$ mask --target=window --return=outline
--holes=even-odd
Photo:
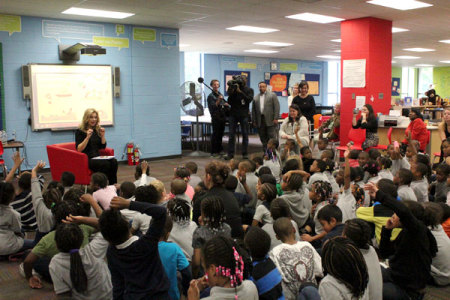
[[[336,103],[340,102],[340,62],[338,61],[329,61],[328,64],[328,89],[327,100],[326,105],[331,106],[335,105]]]
[[[426,67],[422,68],[419,68],[418,92],[418,98],[425,97],[425,92],[432,88],[433,80],[433,68],[431,67]]]

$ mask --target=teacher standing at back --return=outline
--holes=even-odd
[[[108,159],[92,159],[100,155],[99,149],[106,149],[105,129],[100,126],[100,121],[98,113],[95,109],[91,108],[85,111],[82,121],[75,134],[76,151],[84,153],[88,156],[88,165],[90,170],[94,172],[102,172],[107,176],[110,185],[117,183],[117,172],[118,166],[116,158]]]
[[[314,97],[308,94],[309,90],[309,84],[305,81],[301,81],[299,85],[299,90],[300,94],[295,97],[292,101],[292,104],[296,104],[300,109],[302,115],[308,120],[310,128],[309,133],[310,131],[310,137],[313,137],[314,133],[314,120],[313,116],[316,114],[316,110]]]

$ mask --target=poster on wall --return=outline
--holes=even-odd
[[[265,79],[266,84],[271,86],[273,92],[278,96],[288,96],[289,81],[291,73],[287,73],[271,72],[270,75],[270,79],[266,80]]]
[[[237,71],[225,70],[224,73],[224,84],[223,82],[224,94],[225,96],[229,96],[228,95],[226,91],[228,86],[227,87],[227,82],[230,80],[232,80],[232,77],[236,75],[246,76],[247,78],[247,86],[251,87],[250,82],[250,72],[248,71]]]
[[[320,94],[320,74],[305,74],[305,78],[304,80],[308,82],[309,89],[308,93],[311,95],[315,96],[319,96]]]
[[[400,78],[393,77],[392,79],[391,90],[391,96],[400,96]]]

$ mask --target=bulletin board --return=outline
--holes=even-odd
[[[315,96],[319,96],[320,94],[320,75],[318,74],[305,74],[305,81],[309,82],[308,83],[309,89],[309,94]]]
[[[272,92],[273,92],[278,96],[288,96],[289,81],[291,74],[291,73],[270,72],[269,76],[266,72],[265,77],[265,82],[266,84],[271,86],[272,88]]]
[[[248,71],[239,71],[225,70],[224,73],[224,85],[223,83],[224,91],[224,95],[227,96],[228,96],[227,92],[226,92],[228,85],[227,87],[227,82],[232,79],[233,76],[238,75],[245,75],[247,78],[247,87],[250,87],[250,72]]]
[[[400,88],[400,78],[394,77],[392,78],[391,91],[391,96],[400,96],[400,92],[399,94]]]

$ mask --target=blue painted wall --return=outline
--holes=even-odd
[[[121,98],[114,98],[115,126],[106,128],[108,147],[114,148],[116,156],[120,161],[126,143],[132,141],[139,145],[144,158],[157,157],[181,154],[179,102],[178,88],[180,83],[180,56],[178,47],[164,48],[160,46],[160,32],[179,34],[177,29],[152,28],[156,30],[156,42],[147,42],[133,41],[132,25],[125,25],[125,33],[119,36],[129,38],[131,47],[120,49],[107,46],[107,54],[102,56],[82,56],[78,64],[108,64],[121,68]],[[39,158],[48,161],[45,146],[50,144],[74,141],[74,131],[54,132],[49,131],[33,132],[27,122],[30,115],[29,102],[22,99],[21,66],[30,63],[60,64],[57,48],[58,40],[42,36],[42,18],[22,17],[22,32],[17,32],[9,36],[8,32],[0,32],[0,40],[3,45],[3,53],[5,92],[6,128],[9,133],[16,129],[17,139],[25,142],[28,162],[33,166]],[[88,22],[104,25],[104,36],[116,37],[115,24]],[[84,40],[61,38],[61,44],[73,44],[81,41],[90,42],[90,40]],[[10,164],[9,153],[5,153],[6,161]]]
[[[265,58],[245,56],[234,56],[211,54],[204,54],[204,66],[205,82],[209,83],[211,79],[215,78],[220,80],[221,84],[221,90],[223,93],[223,86],[227,84],[223,82],[225,70],[237,70],[248,71],[250,72],[251,88],[253,88],[256,94],[258,91],[258,82],[263,81],[265,72],[270,72],[270,62],[283,63],[298,63],[298,70],[292,73],[301,73],[320,74],[320,96],[314,96],[317,105],[322,103],[326,104],[326,99],[328,83],[327,62],[295,60],[271,58]],[[288,112],[287,97],[283,97],[279,96],[280,106],[280,112]],[[253,63],[257,65],[256,69],[238,69],[238,63]]]

